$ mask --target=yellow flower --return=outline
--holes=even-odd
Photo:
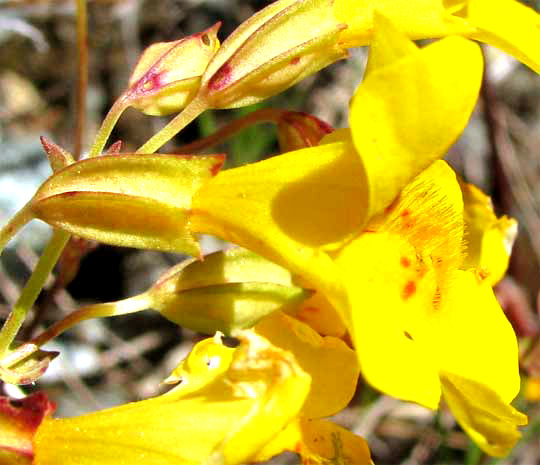
[[[490,284],[478,270],[462,271],[464,228],[463,203],[459,186],[452,171],[442,160],[428,168],[403,190],[399,197],[385,213],[368,224],[366,232],[341,249],[336,259],[346,291],[346,312],[350,321],[350,330],[364,375],[369,382],[384,392],[399,398],[413,401],[435,409],[442,393],[461,424],[482,449],[493,455],[504,455],[520,436],[515,427],[526,423],[526,417],[508,405],[519,392],[518,351],[515,334],[495,299]]]
[[[68,419],[46,419],[40,426],[34,439],[34,465],[116,465],[120,464],[139,465],[168,465],[212,463],[227,465],[240,464],[254,459],[257,453],[297,416],[309,392],[310,376],[301,369],[291,354],[274,346],[256,334],[246,332],[241,335],[242,343],[232,356],[226,352],[231,349],[196,350],[188,360],[190,378],[167,394],[151,399]]]
[[[220,173],[193,195],[192,230],[213,233],[256,251],[298,273],[312,288],[318,290],[336,309],[352,336],[363,374],[370,383],[386,393],[436,409],[442,393],[464,428],[487,453],[503,456],[519,437],[516,427],[527,419],[509,405],[519,387],[516,338],[495,299],[483,270],[463,269],[465,220],[462,193],[453,172],[444,162],[437,162],[464,127],[476,101],[483,63],[477,47],[463,38],[447,38],[420,49],[398,32],[388,19],[375,14],[376,28],[366,77],[351,102],[351,130],[337,131],[324,139],[321,146],[289,153],[249,166]]]
[[[436,159],[442,156],[464,128],[475,105],[481,81],[482,59],[480,52],[474,43],[458,37],[447,38],[420,49],[398,32],[380,16],[380,25],[370,58],[375,64],[356,92],[351,105],[351,130],[336,131],[323,140],[323,145],[287,153],[255,164],[221,172],[197,191],[192,200],[191,230],[214,234],[253,250],[301,275],[319,290],[326,291],[340,285],[332,280],[336,273],[328,272],[335,266],[326,251],[346,242],[364,227],[369,218],[386,208],[406,184]]]
[[[263,337],[271,343],[273,347],[293,355],[301,369],[311,377],[310,391],[296,419],[265,445],[253,460],[264,461],[285,450],[289,450],[301,454],[304,463],[327,461],[338,458],[346,459],[348,463],[356,465],[366,465],[371,464],[368,448],[364,440],[350,432],[330,422],[320,419],[341,411],[350,401],[355,391],[359,368],[355,353],[342,341],[334,337],[322,337],[307,325],[280,312],[276,312],[256,325],[254,329],[255,334]],[[168,380],[172,382],[182,382],[176,389],[191,392],[198,389],[226,369],[235,351],[222,345],[219,337],[204,340],[197,344],[186,361],[179,365]],[[215,366],[212,372],[208,372],[208,366]],[[218,358],[222,362],[218,368]]]
[[[166,394],[152,399],[69,419],[47,419],[40,425],[34,440],[35,465],[63,464],[106,465],[130,464],[135,465],[223,464],[227,465],[264,460],[285,450],[295,451],[304,458],[321,462],[340,454],[355,465],[371,465],[369,451],[363,439],[333,424],[316,418],[335,413],[345,407],[354,393],[358,370],[354,352],[337,338],[322,338],[307,326],[282,314],[278,313],[252,331],[238,332],[241,344],[235,349],[224,346],[220,335],[201,341],[165,382],[180,384]]]

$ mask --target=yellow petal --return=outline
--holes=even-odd
[[[328,244],[345,240],[359,230],[364,221],[366,192],[361,182],[363,170],[360,159],[349,144],[339,142],[287,153],[261,162],[221,172],[210,182],[198,190],[193,200],[190,228],[195,232],[204,232],[216,235],[254,251],[304,277],[310,285],[322,290],[339,286],[333,262],[321,248]]]
[[[479,30],[475,33],[471,34],[470,37],[497,47],[510,54],[540,74],[540,50],[538,46],[540,42],[540,15],[532,9],[515,0],[468,0],[467,20]]]
[[[484,194],[477,188],[471,184],[462,182],[461,185],[464,197],[465,209],[464,213],[467,233],[466,253],[465,260],[462,266],[463,269],[472,268],[480,269],[485,275],[488,282],[492,285],[496,284],[503,277],[508,265],[513,243],[517,234],[517,223],[514,219],[504,216],[497,218],[494,213],[490,198]]]
[[[379,68],[391,65],[398,60],[414,53],[418,51],[418,47],[402,32],[398,30],[391,20],[376,10],[373,14],[374,29],[373,38],[370,44],[370,49],[368,61],[366,68],[366,75]]]
[[[368,229],[382,229],[399,235],[407,240],[423,258],[432,263],[435,269],[439,294],[444,294],[449,278],[449,273],[459,268],[462,263],[464,246],[463,242],[464,234],[463,205],[462,194],[454,172],[446,162],[438,160],[426,169],[404,188],[400,195],[385,212],[368,224]]]
[[[359,369],[355,352],[346,345],[342,340],[329,336],[323,338],[307,325],[295,319],[281,313],[276,313],[261,321],[255,328],[255,332],[266,338],[275,346],[292,353],[301,368],[311,376],[312,382],[310,392],[301,411],[302,416],[310,418],[318,418],[333,415],[346,407],[354,394],[359,373]]]
[[[365,168],[369,191],[369,217],[385,209],[408,182],[435,160],[442,157],[464,128],[476,103],[482,75],[482,58],[478,45],[458,37],[451,37],[434,43],[405,56],[389,65],[373,70],[358,88],[352,101],[350,121],[353,141]],[[394,42],[398,42],[399,34],[394,31]]]
[[[184,394],[195,391],[212,382],[228,370],[230,366],[235,349],[222,345],[222,333],[216,333],[215,337],[205,339],[197,343],[186,358],[176,367],[168,378],[164,382],[168,384],[173,384],[180,383],[177,388],[168,393],[176,393],[179,389]]]
[[[340,39],[347,47],[354,46],[367,45],[371,38],[374,27],[373,15],[376,10],[391,19],[401,31],[405,33],[412,39],[443,37],[450,34],[459,34],[473,29],[466,22],[449,15],[445,10],[442,0],[404,0],[400,1],[378,0],[334,0],[334,14],[337,20],[346,24],[348,28],[343,31]]]
[[[222,376],[194,391],[178,389],[171,393],[155,398],[69,419],[46,420],[39,428],[34,443],[35,465],[173,465],[211,463],[230,465],[243,463],[250,460],[263,446],[280,432],[299,412],[309,389],[310,379],[298,366],[289,354],[273,347],[265,340],[252,334],[239,335],[244,341],[235,352],[230,368]]]
[[[302,464],[325,463],[336,465],[344,464],[355,465],[373,465],[366,440],[335,424],[324,420],[316,420],[301,418],[291,424],[284,430],[259,453],[256,458],[257,461],[265,461],[283,451],[288,450],[298,453],[302,459]]]
[[[256,400],[248,415],[234,425],[227,435],[208,460],[209,464],[223,464],[228,465],[244,463],[284,429],[287,424],[297,417],[309,393],[311,381],[310,376],[302,370],[292,353],[275,347],[265,339],[251,332],[246,331],[236,334],[244,342],[235,353],[228,376],[229,380],[237,390],[236,396],[243,395]]]
[[[502,457],[506,456],[521,436],[516,426],[527,425],[527,417],[503,400],[487,385],[482,384],[448,373],[441,373],[442,388],[444,397],[453,413],[462,427],[483,451],[493,456]]]
[[[350,332],[359,357],[362,372],[368,382],[384,392],[399,398],[416,402],[431,408],[437,408],[440,395],[436,343],[433,339],[429,316],[438,301],[445,298],[450,272],[460,266],[463,232],[461,192],[454,173],[444,161],[437,161],[415,178],[386,211],[371,221],[362,235],[345,247],[339,254],[337,260],[348,297],[347,307],[341,310],[351,324]]]
[[[440,387],[436,359],[431,348],[426,344],[427,334],[425,311],[431,307],[436,285],[433,269],[419,259],[414,248],[397,234],[382,233],[365,233],[343,249],[337,260],[348,297],[347,308],[341,311],[348,313],[351,324],[349,330],[359,358],[362,374],[371,385],[385,393],[398,398],[415,402],[433,409],[437,407],[440,396]]]
[[[315,292],[312,296],[304,301],[300,306],[294,317],[307,324],[317,332],[324,336],[332,336],[342,338],[345,336],[347,329],[339,315],[332,305],[328,301],[320,292]]]
[[[511,326],[494,297],[490,284],[473,272],[456,271],[450,279],[450,285],[446,297],[442,299],[440,307],[429,316],[432,321],[433,344],[438,345],[439,361],[442,370],[481,384],[487,386],[506,403],[512,401],[519,391],[520,383],[518,364],[518,349],[516,336]]]

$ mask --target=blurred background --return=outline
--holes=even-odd
[[[368,440],[376,464],[540,464],[540,386],[540,348],[535,347],[538,339],[538,293],[540,286],[540,76],[496,50],[485,48],[487,67],[480,101],[467,129],[446,157],[463,176],[492,196],[497,213],[515,216],[520,225],[508,275],[497,287],[498,298],[520,337],[523,351],[529,354],[523,361],[524,389],[516,405],[530,415],[530,424],[524,431],[524,437],[507,460],[487,459],[466,437],[445,410],[435,413],[379,395],[360,381],[357,393],[349,408],[337,420]],[[51,171],[38,138],[43,135],[69,150],[74,150],[76,125],[77,52],[75,2],[71,0],[0,0],[0,220],[2,224],[23,205]],[[85,322],[47,347],[63,353],[52,364],[44,378],[35,385],[22,389],[4,385],[3,391],[15,397],[44,388],[58,405],[58,416],[71,416],[163,393],[161,382],[201,336],[181,329],[151,311],[126,316]],[[270,2],[259,0],[89,0],[88,5],[89,76],[83,149],[87,149],[109,107],[123,90],[142,50],[153,42],[170,41],[203,30],[218,21],[223,21],[219,36],[222,41],[239,23]],[[183,256],[98,245],[87,251],[76,278],[65,289],[51,278],[22,334],[27,337],[83,304],[116,300],[144,291],[169,267],[182,260]],[[264,104],[238,110],[207,112],[161,151],[165,152],[209,134],[235,118],[265,106],[310,112],[335,127],[347,126],[347,103],[362,76],[367,56],[365,49],[352,50],[350,60],[337,63]],[[0,318],[5,318],[50,235],[49,227],[34,221],[4,252],[0,269]],[[264,124],[247,129],[211,151],[227,153],[229,166],[255,161],[278,153],[275,126]],[[167,119],[146,116],[131,108],[122,117],[109,141],[122,140],[124,153],[135,149],[166,123]],[[220,242],[206,237],[203,244],[207,253],[222,247]],[[277,459],[277,463],[294,463],[296,459],[288,456]],[[539,10],[540,1],[524,2]]]

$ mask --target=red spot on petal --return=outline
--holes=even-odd
[[[409,216],[410,216],[411,212],[407,209],[404,209],[400,214],[401,217],[405,218]]]
[[[291,65],[295,65],[299,63],[300,59],[299,55],[298,57],[293,58],[290,62]]]
[[[402,266],[406,268],[410,267],[411,263],[411,260],[407,257],[401,257],[401,258],[400,262]]]
[[[416,283],[413,281],[408,281],[403,289],[402,296],[403,299],[405,300],[411,297],[416,291]]]
[[[294,447],[295,452],[299,453],[302,449],[302,444],[301,442],[297,442],[295,445],[295,449]]]

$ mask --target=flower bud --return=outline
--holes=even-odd
[[[25,385],[34,383],[38,379],[45,373],[50,363],[59,353],[55,351],[48,351],[40,350],[30,344],[21,345],[22,350],[9,350],[0,362],[0,379],[5,382],[11,384],[16,384]],[[21,360],[18,355],[26,353],[26,357]]]
[[[223,156],[196,156],[125,154],[96,157],[77,162],[57,172],[42,184],[32,200],[29,208],[35,217],[53,226],[85,238],[114,245],[182,252],[193,255],[199,255],[199,245],[187,228],[192,196],[204,182],[217,173],[223,162]]]
[[[176,41],[157,43],[150,46],[144,51],[129,81],[129,88],[126,93],[125,99],[134,107],[149,115],[165,115],[177,112],[184,108],[199,90],[200,79],[209,62],[219,47],[219,41],[216,35],[221,23],[218,23],[204,31]]]
[[[223,252],[218,252],[209,255],[202,261],[194,261],[188,264],[182,263],[169,271],[145,294],[152,308],[160,312],[162,316],[173,322],[196,331],[209,334],[219,330],[229,335],[235,330],[253,327],[257,322],[271,313],[281,311],[294,313],[302,302],[311,295],[311,292],[293,284],[292,276],[289,271],[245,249],[236,248]]]
[[[333,131],[332,127],[323,121],[313,116],[303,112],[286,112],[278,122],[278,139],[281,153],[283,153],[318,145],[322,138]]]
[[[212,59],[202,77],[201,95],[209,107],[216,108],[233,108],[252,104],[279,93],[307,76],[336,61],[346,57],[347,51],[338,44],[338,36],[345,26],[339,23],[332,15],[332,0],[281,0],[271,4],[248,19],[227,38]]]

